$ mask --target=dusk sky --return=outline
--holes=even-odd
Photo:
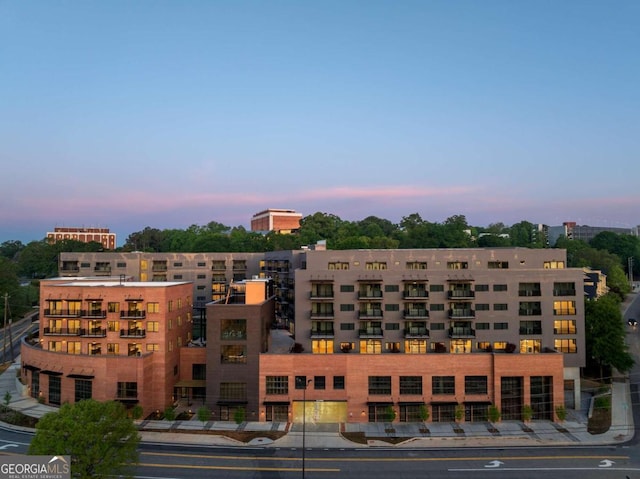
[[[230,226],[248,226],[252,215],[266,208],[290,208],[306,215],[319,211],[334,214],[345,220],[360,220],[372,215],[396,222],[415,212],[431,223],[464,214],[470,225],[513,224],[523,220],[557,226],[566,220],[593,226],[632,227],[640,223],[640,1],[451,0],[193,1],[127,1],[0,0],[0,240],[40,241],[56,226],[106,227],[117,233],[120,246],[131,233],[146,228],[185,228],[215,221]]]

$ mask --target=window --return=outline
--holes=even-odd
[[[62,342],[60,341],[49,341],[48,349],[49,351],[62,352]]]
[[[407,262],[406,265],[406,269],[413,270],[426,270],[427,268],[427,262],[421,262],[415,261],[413,262]]]
[[[159,313],[159,303],[155,302],[148,302],[147,305],[147,312],[150,313]]]
[[[183,266],[182,262],[174,262],[173,266],[176,267],[181,267]]]
[[[119,312],[119,303],[115,302],[108,302],[107,309],[108,312],[111,313],[115,313]]]
[[[340,304],[340,311],[345,312],[350,312],[355,311],[355,305],[353,304]]]
[[[206,263],[204,262],[197,262],[197,267],[206,267]]]
[[[391,395],[391,376],[369,376],[368,381],[368,393],[371,395]]]
[[[385,330],[399,330],[400,328],[400,324],[398,323],[385,323]]]
[[[427,351],[427,341],[423,339],[407,339],[404,343],[404,348],[405,348],[404,352],[408,354],[425,354]]]
[[[344,390],[345,388],[345,377],[343,376],[334,376],[333,379],[333,389],[336,390]]]
[[[538,339],[520,339],[520,353],[524,354],[541,353],[541,341]]]
[[[444,304],[438,304],[434,303],[429,305],[431,306],[429,307],[430,311],[444,311]]]
[[[554,301],[554,315],[576,315],[576,301]]]
[[[266,376],[266,394],[288,394],[288,376]],[[296,383],[297,386],[297,380]]]
[[[520,283],[518,288],[518,292],[519,296],[541,296],[541,288],[540,283]]]
[[[576,320],[554,320],[554,334],[576,334]]]
[[[159,351],[159,345],[155,343],[146,343],[146,351],[149,352]]]
[[[205,380],[206,378],[206,364],[192,364],[192,379],[195,380]]]
[[[509,325],[509,323],[507,322],[497,322],[495,323],[494,324],[494,330],[507,330]]]
[[[490,323],[486,322],[477,322],[479,323],[475,323],[476,327],[476,330],[489,330],[490,328]]]
[[[387,268],[387,263],[385,262],[366,262],[365,267],[366,270],[386,270]]]
[[[181,274],[174,274],[173,277],[174,280],[181,280],[183,279],[183,275]]]
[[[399,292],[399,285],[395,284],[396,285],[385,285],[384,290],[386,292]]]
[[[474,290],[476,292],[488,292],[489,290],[489,285],[487,284],[476,284]]]
[[[61,401],[61,378],[58,376],[49,376],[49,404],[60,405]]]
[[[172,312],[174,308],[174,302],[173,300],[169,300],[168,303],[168,312]]]
[[[340,345],[340,350],[345,353],[347,353],[350,351],[355,350],[355,343],[351,342],[341,342]]]
[[[115,355],[119,354],[119,344],[117,343],[107,343],[107,354]]]
[[[520,321],[520,335],[538,335],[542,334],[542,330],[541,321]]]
[[[242,401],[246,400],[247,396],[246,389],[246,383],[242,382],[222,382],[220,385],[220,399],[230,401]]]
[[[246,319],[222,319],[221,322],[221,340],[243,340],[247,339],[246,326],[247,322]]]
[[[385,345],[385,350],[386,352],[399,353],[400,351],[400,343],[398,342],[386,342]]]
[[[451,395],[455,395],[455,376],[432,376],[432,394]]]
[[[567,353],[577,353],[577,346],[576,339],[554,339],[554,349],[560,352]]]
[[[67,344],[67,353],[70,354],[81,354],[81,342],[77,341],[69,341]]]
[[[415,395],[422,395],[422,376],[400,376],[399,380],[400,388],[400,394]]]
[[[247,358],[246,345],[242,344],[238,345],[222,345],[221,350],[221,364],[244,364],[247,362]]]
[[[137,399],[137,382],[117,382],[117,398],[122,399]]]
[[[158,332],[159,330],[159,322],[157,321],[147,321],[147,332]]]
[[[340,326],[340,330],[355,330],[355,324],[353,323],[341,323]]]
[[[101,354],[101,344],[99,343],[90,343],[88,346],[88,354],[91,355],[97,355]]]
[[[445,324],[443,323],[439,323],[431,323],[431,330],[433,331],[440,330],[444,330],[445,328]]]
[[[506,284],[494,284],[493,287],[493,291],[496,292],[503,292],[508,290],[508,288]]]
[[[490,305],[485,303],[476,303],[475,308],[476,306],[476,311],[489,311],[490,309]]]
[[[318,390],[322,390],[326,389],[325,378],[325,376],[314,376],[313,385],[314,385],[314,389]]]
[[[447,262],[447,269],[459,270],[462,269],[468,269],[468,262],[464,261],[454,261],[450,262]]]
[[[316,339],[312,341],[312,354],[330,354],[334,353],[333,348],[334,343],[333,340],[327,339]]]
[[[575,283],[571,282],[554,282],[553,291],[554,296],[575,296],[576,292]]]
[[[204,274],[197,274],[196,278],[199,279],[206,279],[206,275]]]
[[[544,270],[545,269],[564,269],[565,265],[564,261],[545,261],[543,265]]]
[[[340,292],[346,293],[355,291],[355,289],[354,285],[340,285]]]
[[[487,376],[465,376],[465,394],[471,395],[474,394],[487,394],[488,390]]]
[[[117,262],[116,265],[117,268],[126,268],[126,262]]]
[[[508,261],[489,261],[488,264],[488,269],[508,269],[509,265]]]
[[[381,354],[382,344],[380,340],[369,339],[367,340],[360,340],[360,354]]]
[[[347,262],[329,262],[328,265],[328,269],[331,270],[348,270],[349,268],[349,263]]]
[[[429,291],[432,292],[444,292],[444,285],[442,284],[431,284],[429,287]]]
[[[92,395],[92,382],[89,380],[79,379],[75,379],[75,403],[85,399],[91,399]]]
[[[300,390],[306,389],[308,383],[307,378],[306,376],[296,376],[295,379],[295,389]]]
[[[392,312],[398,311],[400,310],[399,305],[400,304],[385,304],[385,311]]]
[[[542,314],[541,303],[537,301],[532,301],[530,302],[520,302],[519,307],[519,316],[539,316]]]

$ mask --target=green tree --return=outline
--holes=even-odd
[[[211,417],[211,410],[205,405],[202,406],[197,409],[197,414],[198,420],[200,420],[203,424],[203,428],[210,419]]]
[[[138,462],[138,446],[140,438],[133,421],[129,418],[123,404],[114,401],[102,402],[90,399],[71,404],[63,404],[57,412],[48,413],[39,420],[36,426],[36,432],[29,448],[29,455],[71,455],[71,470],[73,477],[88,478],[102,478],[126,474],[128,467]]]
[[[610,377],[610,368],[612,367],[623,373],[628,371],[633,367],[634,361],[625,343],[625,331],[618,298],[612,294],[608,294],[596,300],[589,300],[585,302],[586,353],[588,365],[598,368],[600,377]]]

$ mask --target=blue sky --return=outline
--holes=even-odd
[[[231,226],[248,226],[252,214],[269,207],[294,209],[305,215],[321,210],[351,221],[374,215],[396,222],[415,212],[427,221],[440,222],[453,215],[465,215],[472,226],[528,221],[553,225],[572,220],[580,224],[628,227],[640,224],[640,121],[640,1],[462,1],[348,1],[72,1],[0,0],[0,221],[0,240],[40,240],[55,226],[110,227],[121,245],[129,234],[147,227],[180,228],[216,221]]]

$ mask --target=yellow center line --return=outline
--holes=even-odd
[[[167,468],[174,469],[190,469],[213,470],[251,471],[292,472],[297,472],[303,470],[300,468],[288,468],[245,466],[213,466],[201,465],[179,464],[167,464],[145,463],[139,463],[135,466],[140,467]],[[340,468],[305,468],[305,471],[310,472],[329,472],[333,473],[340,472]]]

